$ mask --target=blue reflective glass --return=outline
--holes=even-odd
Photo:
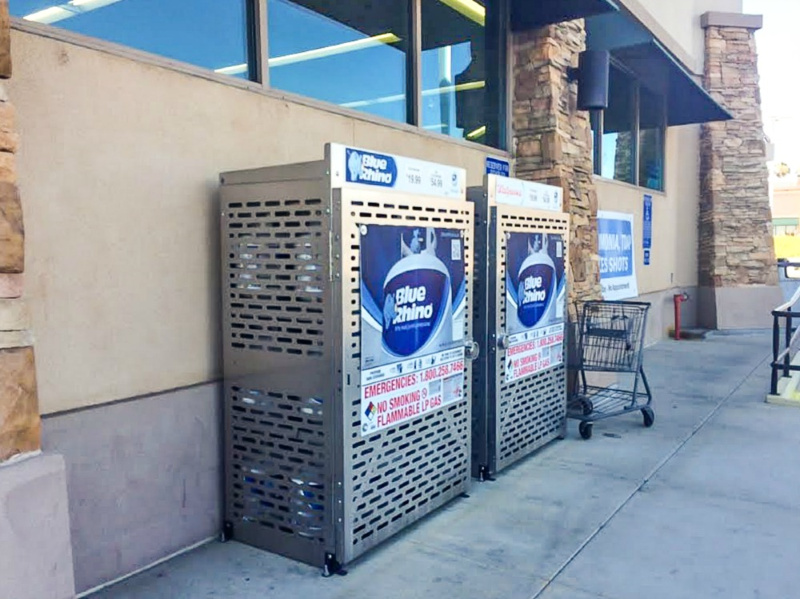
[[[662,95],[652,92],[643,86],[640,89],[640,112],[639,167],[639,186],[661,191],[664,189],[664,161],[665,139],[665,124],[666,120],[665,103]]]
[[[484,141],[488,124],[486,66],[486,9],[483,1],[469,0],[422,0],[422,124],[425,129],[474,141]]]
[[[408,0],[385,0],[378,2],[311,0],[268,0],[269,79],[271,87],[288,91],[399,121],[407,120],[406,79],[409,12]]]
[[[78,0],[63,2],[56,0],[10,0],[10,10],[12,15],[106,40],[235,76],[247,78],[253,73],[248,64],[248,51],[247,0]]]
[[[609,79],[609,104],[604,113],[603,122],[602,153],[600,174],[604,177],[634,184],[634,148],[636,141],[634,137],[635,99],[635,82],[631,77],[616,68],[611,68]]]

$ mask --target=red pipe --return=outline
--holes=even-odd
[[[675,333],[674,340],[681,340],[681,303],[689,300],[689,295],[686,293],[682,293],[673,295],[674,307]]]

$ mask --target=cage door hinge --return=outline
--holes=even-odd
[[[328,235],[328,246],[329,244],[328,253],[329,260],[328,271],[328,278],[329,282],[333,282],[335,278],[339,271],[335,271],[336,266],[334,258],[334,235],[333,231],[329,230]]]

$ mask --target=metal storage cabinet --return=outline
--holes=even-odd
[[[566,418],[566,371],[564,361],[564,339],[566,315],[566,298],[558,295],[552,299],[559,302],[562,315],[561,323],[550,327],[560,329],[560,342],[551,346],[550,366],[544,366],[545,360],[532,361],[528,368],[535,371],[525,375],[507,375],[509,351],[522,346],[508,344],[519,343],[527,336],[537,343],[544,328],[529,328],[522,333],[510,331],[507,310],[507,283],[509,279],[509,241],[516,235],[546,235],[560,243],[562,268],[557,278],[564,281],[562,296],[566,296],[569,238],[569,216],[561,212],[561,189],[487,174],[483,187],[469,188],[468,197],[476,206],[474,334],[476,340],[484,350],[473,366],[473,446],[472,475],[481,480],[488,478],[547,443],[564,434]]]
[[[466,201],[463,170],[361,151],[393,162],[394,174],[380,174],[381,186],[350,181],[345,158],[357,150],[329,145],[324,161],[221,174],[221,208],[225,447],[225,535],[324,568],[328,574],[470,488],[470,362],[464,358],[471,338],[471,320],[463,317],[464,337],[454,355],[461,355],[464,381],[451,377],[451,392],[463,399],[370,434],[361,434],[367,422],[361,397],[361,251],[365,232],[385,231],[395,227],[417,227],[463,240],[464,315],[470,314],[472,259],[473,206]],[[445,175],[448,198],[431,196]],[[383,184],[394,176],[395,190]],[[423,193],[409,193],[416,185]]]

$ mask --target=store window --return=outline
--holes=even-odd
[[[268,0],[269,80],[272,87],[403,122],[407,121],[407,56],[409,45],[409,0],[383,0],[379,3],[345,1],[324,3],[317,0]]]
[[[422,0],[422,56],[421,60],[422,100],[422,125],[425,129],[456,137],[491,145],[499,145],[501,112],[496,98],[502,87],[502,69],[492,68],[491,64],[499,64],[500,40],[501,36],[497,24],[500,3],[474,0]]]
[[[773,236],[793,236],[797,235],[798,229],[798,223],[800,223],[800,219],[794,218],[773,218]]]
[[[633,79],[618,69],[611,68],[609,82],[609,105],[602,115],[602,135],[600,141],[601,152],[600,159],[600,174],[604,177],[634,184],[634,170],[635,148],[634,142],[635,106],[635,84]]]
[[[412,124],[430,131],[499,148],[506,148],[506,48],[509,0],[265,0],[266,14],[260,22],[257,18],[259,0],[42,0],[10,0],[11,11],[14,16],[114,42],[212,70],[220,74],[260,81],[266,86],[395,121]],[[265,60],[258,59],[265,46]]]
[[[50,0],[10,0],[10,14],[35,22],[47,24],[74,32],[99,38],[202,67],[223,72],[237,77],[255,79],[251,50],[253,36],[248,34],[248,8],[251,3],[246,0],[194,0],[190,3],[183,0],[73,0],[61,3]]]
[[[664,165],[666,108],[663,96],[651,92],[645,86],[640,86],[639,95],[639,177],[638,184],[642,187],[660,191],[664,189]]]
[[[595,174],[612,179],[659,191],[664,189],[664,165],[666,126],[666,103],[663,95],[653,92],[620,68],[612,65],[609,78],[609,105],[606,111],[592,113],[592,130],[594,149]]]

